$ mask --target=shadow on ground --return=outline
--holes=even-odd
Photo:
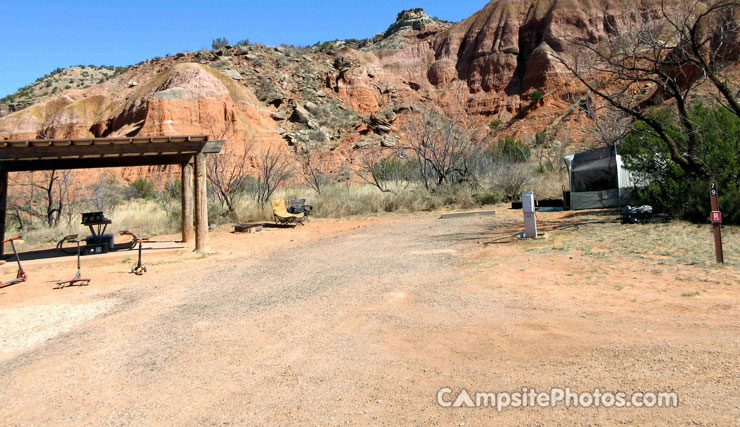
[[[466,232],[448,233],[435,236],[431,240],[438,241],[451,241],[455,243],[478,243],[486,246],[512,243],[520,240],[520,234],[524,229],[523,220],[499,220],[493,223],[482,223],[476,226],[477,230]],[[538,232],[543,233],[551,233],[556,231],[575,230],[585,226],[597,224],[613,224],[622,222],[618,210],[610,209],[608,210],[595,210],[572,212],[557,220],[538,220]]]

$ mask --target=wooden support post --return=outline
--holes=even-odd
[[[4,170],[0,169],[0,259],[4,256],[4,248],[5,244],[1,242],[5,241],[5,229],[6,221],[7,203],[8,181],[8,172]]]
[[[713,230],[715,243],[715,252],[717,263],[724,264],[724,257],[721,233],[722,215],[721,215],[718,197],[718,188],[715,181],[710,182],[710,187],[711,209],[712,209],[711,218],[713,226]]]
[[[195,157],[195,165],[194,169],[195,181],[195,249],[199,251],[206,251],[208,247],[208,214],[207,199],[206,176],[206,158],[204,153],[198,153]]]
[[[182,193],[182,242],[187,243],[192,242],[194,237],[194,213],[193,174],[193,163],[187,162],[182,164],[181,169]]]

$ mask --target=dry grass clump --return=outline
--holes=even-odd
[[[702,267],[715,267],[714,245],[711,225],[696,225],[681,220],[663,224],[624,225],[616,220],[608,221],[603,218],[584,217],[582,232],[569,234],[563,241],[562,246],[552,249],[563,250],[580,250],[587,255],[597,257],[606,255],[613,256],[624,256],[655,261],[659,264],[674,265],[694,265]],[[726,226],[723,230],[725,257],[726,264],[732,266],[740,266],[740,227]],[[613,217],[618,216],[615,211]]]
[[[383,186],[384,192],[374,185],[346,182],[335,182],[323,185],[320,194],[308,187],[295,187],[279,189],[272,195],[271,199],[306,199],[314,208],[312,215],[319,218],[339,218],[397,212],[409,213],[447,208],[458,209],[472,209],[480,206],[500,203],[503,199],[501,177],[492,170],[472,186],[468,183],[442,186],[433,190],[427,189],[420,181],[393,181]],[[22,234],[27,243],[26,249],[51,248],[66,235],[77,234],[84,238],[90,234],[88,229],[80,224],[80,213],[86,211],[104,210],[107,217],[114,221],[107,231],[116,235],[123,230],[128,230],[139,236],[152,236],[175,233],[180,230],[181,212],[179,184],[173,183],[158,187],[148,180],[141,179],[125,187],[114,181],[101,183],[94,191],[95,198],[69,208],[63,220],[55,227],[44,226],[39,221],[28,223],[22,233],[10,230],[8,234]],[[209,204],[209,223],[219,225],[240,222],[270,221],[273,217],[269,203],[262,208],[250,192],[246,190],[234,196],[234,212],[229,212],[213,197]],[[558,173],[537,174],[530,167],[524,190],[534,190],[538,197],[555,197],[560,194],[563,175]]]
[[[116,232],[124,230],[128,230],[140,236],[152,236],[173,233],[180,230],[181,212],[179,204],[172,203],[165,207],[155,201],[145,200],[134,200],[118,208],[109,216],[114,220],[113,229]]]
[[[537,198],[563,198],[563,189],[568,190],[569,188],[569,182],[567,170],[559,170],[557,171],[542,173],[535,173],[528,185],[530,191],[534,191]]]
[[[294,199],[306,199],[314,208],[312,216],[322,218],[339,218],[362,215],[370,215],[382,213],[430,211],[446,207],[467,209],[479,206],[475,198],[476,192],[467,187],[445,189],[433,193],[419,186],[397,192],[382,192],[370,185],[362,184],[343,184],[335,183],[324,186],[320,195],[305,186],[279,190],[273,195],[273,199],[284,199],[288,202]],[[269,206],[263,209],[250,197],[239,197],[237,204],[238,221],[259,221],[272,219],[272,212]]]

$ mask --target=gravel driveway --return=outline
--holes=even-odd
[[[0,364],[0,415],[6,424],[268,424],[471,424],[505,422],[532,424],[684,422],[696,419],[722,423],[738,419],[736,376],[720,374],[738,361],[737,330],[702,340],[671,327],[671,320],[649,320],[652,337],[645,333],[647,320],[638,315],[601,311],[599,315],[573,300],[587,288],[569,289],[549,300],[550,282],[534,291],[539,282],[524,290],[516,283],[520,263],[534,261],[518,248],[495,248],[495,256],[480,257],[481,240],[497,218],[471,218],[446,221],[429,216],[401,217],[320,239],[301,242],[297,247],[271,250],[249,257],[209,258],[186,265],[177,265],[123,288],[97,297],[108,311]],[[446,386],[474,391],[509,391],[525,386],[546,388],[560,385],[586,389],[595,386],[617,389],[673,388],[689,394],[687,407],[654,411],[550,408],[508,411],[500,414],[490,409],[444,409],[435,404],[437,390]],[[693,366],[706,383],[700,384],[680,372]],[[628,337],[616,333],[625,326],[637,330]]]

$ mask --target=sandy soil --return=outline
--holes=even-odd
[[[525,242],[512,238],[521,229],[520,213],[499,208],[498,216],[439,220],[439,213],[337,221],[317,220],[297,229],[270,229],[259,235],[234,235],[223,229],[212,233],[212,254],[205,256],[183,250],[145,254],[149,271],[143,278],[129,275],[135,254],[83,259],[83,271],[93,279],[89,287],[54,290],[52,281],[74,273],[74,261],[27,263],[31,282],[0,290],[0,412],[4,424],[352,424],[473,425],[503,423],[533,425],[610,425],[619,423],[725,425],[740,423],[740,306],[740,277],[736,229],[728,232],[729,265],[722,269],[698,262],[690,241],[684,251],[674,238],[684,232],[704,237],[708,228],[684,229],[682,225],[631,227],[628,240],[607,215],[538,214],[549,240]],[[446,409],[435,404],[438,389],[496,392],[567,387],[580,391],[677,391],[681,406],[668,409],[567,409],[563,407],[530,409]],[[668,239],[661,249],[628,250],[658,237]],[[12,275],[12,266],[4,265],[0,272]]]

